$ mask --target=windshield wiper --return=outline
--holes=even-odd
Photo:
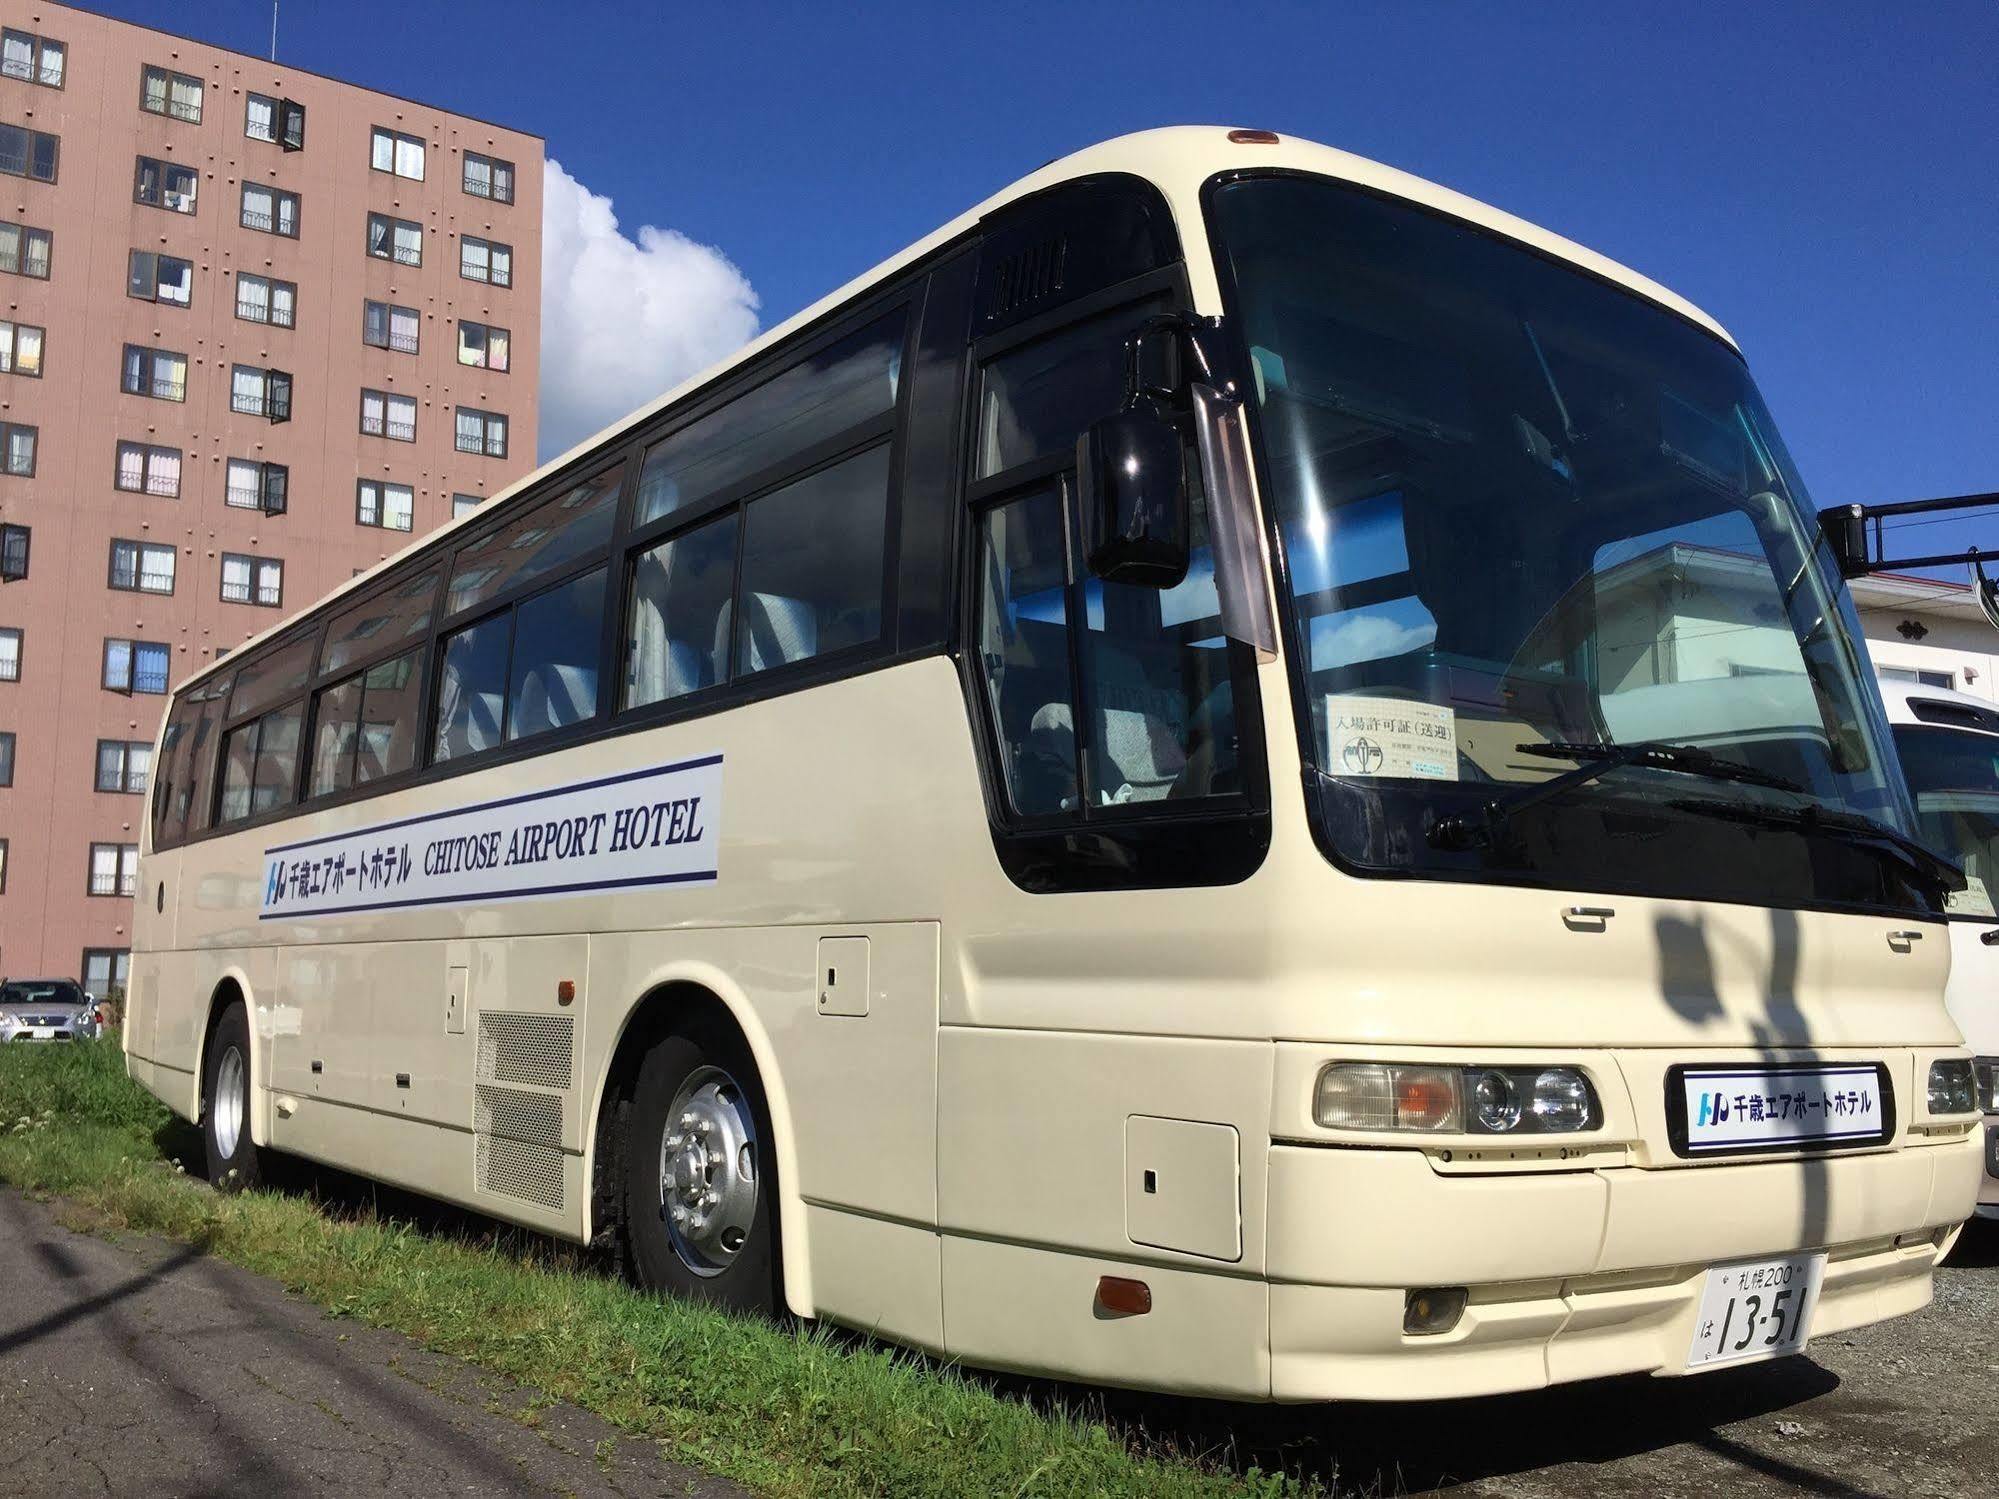
[[[1932,887],[1941,895],[1967,888],[1963,869],[1916,840],[1865,815],[1827,808],[1814,802],[1797,807],[1743,804],[1712,798],[1683,798],[1666,803],[1674,809],[1766,828],[1815,833],[1890,852],[1924,884]]]
[[[1507,817],[1624,767],[1640,767],[1802,794],[1807,789],[1794,781],[1697,748],[1658,741],[1609,742],[1608,741],[1525,743],[1515,746],[1518,753],[1583,762],[1577,768],[1503,798],[1494,798],[1483,805],[1481,818],[1461,813],[1433,820],[1426,835],[1432,847],[1462,849],[1490,843]]]

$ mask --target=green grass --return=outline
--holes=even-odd
[[[1142,1442],[1104,1422],[1031,1402],[944,1368],[820,1330],[798,1331],[647,1296],[591,1268],[578,1253],[527,1234],[420,1229],[359,1209],[327,1210],[306,1195],[269,1191],[223,1198],[180,1172],[160,1143],[176,1138],[170,1114],[125,1078],[115,1044],[0,1048],[0,1181],[72,1201],[64,1217],[75,1226],[139,1231],[201,1244],[208,1252],[274,1279],[332,1312],[387,1328],[601,1414],[626,1431],[658,1441],[668,1455],[773,1495],[1118,1496],[1294,1495],[1318,1491],[1277,1474],[1232,1474]]]

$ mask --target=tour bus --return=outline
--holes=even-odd
[[[1999,888],[1999,705],[1967,693],[1885,678],[1880,683],[1899,757],[1913,796],[1919,827],[1931,844],[1962,865],[1966,887],[1947,898],[1951,967],[1946,993],[1948,1008],[1974,1053],[1980,1105],[1985,1113],[1985,1176],[1975,1209],[1981,1218],[1999,1219],[1999,907],[1994,907]]]
[[[1637,1370],[1671,1375],[1796,1351],[1809,1338],[1918,1308],[1976,1195],[1982,1155],[1969,1058],[1943,1006],[1951,866],[1924,848],[1830,547],[1736,348],[1713,319],[1646,278],[1525,222],[1396,170],[1267,131],[1183,127],[1111,141],[1043,167],[672,393],[178,685],[157,744],[126,1028],[132,1074],[205,1131],[212,1177],[248,1185],[265,1149],[314,1159],[584,1243],[619,1245],[642,1283],[731,1307],[830,1320],[979,1366],[1268,1401],[1475,1394]]]

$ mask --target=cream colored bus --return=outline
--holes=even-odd
[[[1944,896],[1960,877],[1921,848],[1845,591],[1740,354],[1711,319],[1641,276],[1489,207],[1353,156],[1257,131],[1181,128],[1114,141],[1047,166],[497,499],[179,685],[164,726],[142,868],[127,1038],[132,1074],[206,1131],[214,1176],[247,1184],[264,1149],[327,1162],[583,1242],[619,1243],[651,1287],[856,1326],[978,1365],[1252,1399],[1435,1397],[1783,1355],[1808,1338],[1921,1307],[1981,1174],[1967,1054],[1944,1010]]]

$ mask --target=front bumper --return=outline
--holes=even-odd
[[[1269,1153],[1270,1394],[1279,1400],[1432,1398],[1497,1393],[1613,1374],[1684,1372],[1706,1272],[1712,1265],[1823,1248],[1829,1258],[1810,1333],[1823,1335],[1918,1309],[1930,1299],[1932,1270],[1949,1247],[1985,1166],[1984,1132],[1867,1154],[1666,1169],[1618,1169],[1449,1178],[1433,1170],[1421,1152],[1277,1145]],[[1402,1332],[1406,1291],[1425,1286],[1467,1286],[1470,1305],[1454,1330],[1437,1337]]]
[[[23,1020],[0,1021],[0,1045],[16,1042],[46,1042],[96,1039],[99,1029],[95,1018],[80,1018],[49,1024],[30,1024]]]

